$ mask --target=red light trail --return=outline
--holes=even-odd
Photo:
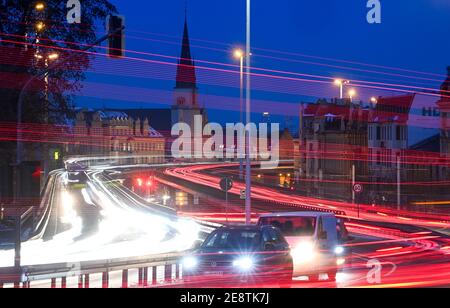
[[[285,195],[273,189],[265,188],[255,185],[252,191],[252,198],[259,201],[268,200],[274,205],[281,204],[294,208],[302,205],[315,207],[321,210],[340,209],[346,211],[346,217],[353,220],[346,223],[349,232],[377,238],[382,238],[386,240],[372,241],[346,245],[346,247],[380,247],[371,252],[359,254],[352,257],[352,275],[346,283],[338,284],[338,286],[383,287],[410,287],[433,286],[450,284],[450,271],[445,272],[440,269],[450,268],[450,260],[447,256],[450,248],[448,245],[449,239],[438,235],[433,235],[432,231],[406,232],[394,227],[383,227],[366,224],[366,220],[381,223],[395,223],[399,225],[407,225],[450,228],[450,216],[417,213],[408,211],[401,211],[387,210],[380,206],[375,206],[376,210],[383,211],[383,215],[373,214],[364,211],[361,220],[355,218],[353,205],[344,202],[328,201],[289,195]],[[220,178],[202,173],[206,170],[217,169],[223,167],[222,165],[204,165],[167,169],[164,174],[200,185],[217,189]],[[365,263],[360,260],[379,259],[383,266],[383,272],[382,283],[375,285],[366,282],[367,269],[365,269]],[[180,212],[181,215],[192,216],[202,220],[223,222],[227,216],[223,213],[205,212]],[[233,212],[228,217],[230,222],[243,222],[244,218],[242,213]],[[336,287],[335,283],[321,282],[316,284],[304,283],[304,287]],[[243,188],[242,183],[236,182],[230,193],[237,194]],[[251,221],[256,222],[257,218],[263,212],[254,212]],[[422,275],[424,267],[431,272]],[[393,267],[392,271],[384,272],[388,267]]]

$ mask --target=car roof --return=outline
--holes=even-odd
[[[236,230],[255,231],[261,231],[262,229],[267,227],[268,226],[253,225],[237,224],[233,224],[231,225],[225,225],[221,227],[218,229],[216,230]]]
[[[315,218],[322,217],[335,217],[335,213],[325,212],[314,212],[310,211],[308,212],[283,212],[268,214],[261,215],[260,218],[284,217],[317,217]]]

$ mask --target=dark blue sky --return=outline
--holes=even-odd
[[[450,65],[450,0],[382,0],[382,25],[369,25],[366,20],[367,9],[365,0],[253,0],[253,40],[254,52],[253,65],[258,67],[332,77],[344,77],[350,79],[389,82],[436,88],[444,78],[446,66]],[[234,63],[230,55],[231,46],[245,43],[245,0],[208,1],[204,0],[188,0],[188,16],[194,59],[224,63]],[[179,56],[184,14],[185,0],[143,1],[127,1],[111,0],[126,18],[127,34],[126,49],[175,56]],[[267,84],[267,90],[256,90],[253,97],[257,100],[291,103],[334,95],[336,91],[332,85],[321,85],[322,89],[308,92],[308,84],[302,85],[295,91],[295,85],[277,85],[261,82],[261,87]],[[147,70],[144,78],[133,78],[119,74],[106,76],[99,68],[95,74],[89,74],[87,82],[103,83],[130,87],[130,92],[135,87],[170,92],[173,87],[170,71],[175,75],[175,69],[169,66],[164,78],[154,78],[152,67]],[[199,86],[204,96],[237,97],[237,76],[226,76],[224,86],[209,83],[209,75],[199,72]],[[79,97],[78,102],[82,105],[113,107],[130,106],[156,107],[171,104],[171,100],[160,104],[144,100],[113,99],[99,96]],[[269,53],[263,49],[360,62],[439,74],[443,76],[420,75],[421,79],[416,79],[415,73],[377,68],[281,53]],[[209,108],[212,120],[223,119],[224,112],[231,115],[229,111],[222,110],[221,106],[203,98],[202,102]],[[393,93],[360,91],[360,98],[365,100],[372,95],[387,95]],[[110,65],[125,66],[122,60],[114,62],[104,60],[99,66]],[[382,75],[374,72],[379,70],[395,75]],[[137,69],[145,70],[137,63],[130,63]]]

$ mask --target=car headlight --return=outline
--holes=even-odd
[[[306,262],[310,261],[314,258],[315,254],[315,248],[313,243],[309,242],[300,242],[291,252],[291,254],[294,260],[294,261],[301,262]]]
[[[337,246],[334,251],[336,255],[340,255],[344,253],[344,248],[340,246]]]
[[[197,258],[193,257],[187,257],[183,259],[182,264],[185,269],[191,269],[195,268],[198,264],[198,262]]]
[[[249,257],[241,257],[233,262],[233,266],[237,267],[242,270],[245,271],[251,270],[252,269],[254,264],[253,260]]]

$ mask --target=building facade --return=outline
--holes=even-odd
[[[148,118],[143,121],[139,119],[135,119],[123,112],[113,111],[94,111],[82,110],[77,112],[75,124],[73,130],[73,139],[71,143],[70,155],[79,155],[95,157],[97,156],[106,157],[129,157],[124,162],[135,164],[143,163],[147,164],[161,163],[165,161],[165,138],[158,132],[149,125]]]
[[[416,107],[423,104],[424,98],[416,94],[394,96],[378,98],[377,103],[371,111],[369,117],[369,155],[368,159],[369,175],[371,183],[369,202],[402,207],[419,203],[424,201],[439,200],[445,196],[439,182],[444,177],[440,165],[439,149],[440,137],[437,133],[435,122],[439,113],[431,107],[422,108],[422,114],[418,115],[420,109]],[[420,141],[413,142],[413,138]]]
[[[334,99],[330,101],[322,99],[313,104],[302,104],[300,115],[300,131],[298,143],[294,143],[298,147],[295,151],[295,177],[299,181],[301,188],[305,190],[307,194],[321,197],[340,196],[347,201],[353,198],[351,181],[354,173],[358,180],[364,180],[367,176],[367,164],[359,157],[363,157],[367,148],[367,126],[368,108],[359,103],[353,102],[349,99]]]
[[[450,67],[447,68],[448,77],[444,82],[441,87],[441,97],[438,102],[438,106],[440,110],[441,118],[441,122],[440,126],[441,132],[441,153],[443,157],[450,157]]]

